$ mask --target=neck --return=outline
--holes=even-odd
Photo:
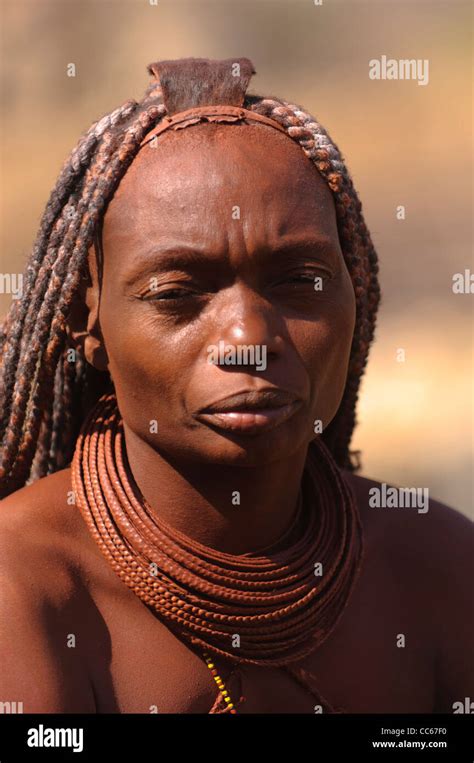
[[[154,449],[124,424],[125,441],[128,462],[136,484],[153,512],[166,523],[194,540],[218,551],[235,555],[258,551],[276,542],[290,525],[296,509],[308,446],[306,445],[291,456],[262,466],[250,467],[229,466],[212,463],[175,462]]]

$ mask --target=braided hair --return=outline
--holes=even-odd
[[[95,370],[86,360],[80,347],[72,350],[67,329],[68,316],[87,269],[88,251],[96,239],[108,203],[137,153],[144,137],[167,113],[158,78],[148,86],[141,101],[129,100],[93,124],[83,135],[65,162],[43,213],[38,234],[24,274],[22,297],[13,302],[0,331],[0,434],[1,450],[0,473],[0,496],[4,496],[37,479],[60,469],[69,463],[85,412],[84,402],[87,396],[102,394],[111,384],[109,374]],[[353,471],[359,468],[349,447],[356,420],[355,413],[359,387],[373,336],[380,297],[377,256],[362,214],[362,206],[340,152],[324,128],[301,107],[280,99],[246,94],[243,107],[281,123],[289,136],[298,143],[325,180],[334,198],[341,249],[352,281],[356,300],[356,319],[345,389],[338,411],[321,436],[340,467]],[[147,69],[152,74],[154,64]]]

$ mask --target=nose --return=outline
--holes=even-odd
[[[249,346],[257,348],[265,348],[266,358],[276,358],[282,353],[284,346],[284,339],[285,325],[282,317],[272,304],[254,289],[243,283],[236,283],[222,295],[222,301],[217,305],[216,322],[217,327],[210,343],[217,344],[221,343],[232,346]],[[255,365],[247,361],[246,365]]]

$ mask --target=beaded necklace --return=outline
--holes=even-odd
[[[202,653],[231,712],[236,709],[212,660],[221,657],[233,662],[278,667],[288,672],[330,711],[335,711],[320,695],[307,671],[296,665],[323,642],[336,625],[346,605],[361,565],[363,546],[360,518],[353,495],[326,446],[319,439],[310,444],[294,521],[277,542],[256,553],[230,555],[202,545],[166,523],[150,509],[135,483],[126,458],[123,424],[114,394],[105,394],[97,403],[84,423],[77,441],[72,464],[72,480],[77,504],[88,527],[103,554],[124,583],[180,638]]]

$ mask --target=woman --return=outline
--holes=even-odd
[[[152,82],[140,103],[130,101],[92,126],[69,157],[49,201],[26,274],[23,298],[12,309],[3,327],[3,386],[2,537],[3,610],[1,698],[23,701],[23,712],[165,712],[190,713],[447,712],[472,689],[466,617],[470,524],[460,514],[431,500],[429,510],[374,508],[370,498],[380,485],[358,476],[349,450],[359,385],[373,335],[378,302],[377,259],[352,182],[337,148],[316,119],[294,104],[245,93],[254,68],[248,58],[217,61],[186,59],[151,63]]]

